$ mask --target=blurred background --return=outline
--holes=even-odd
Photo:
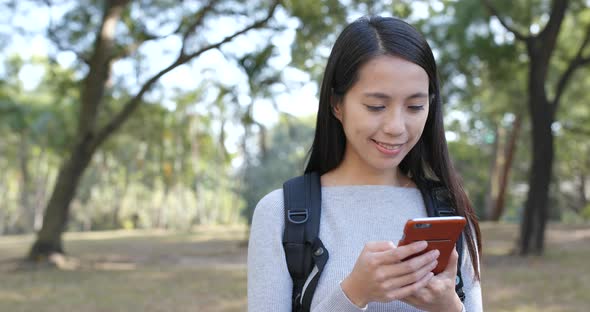
[[[247,238],[253,209],[260,198],[302,172],[314,132],[319,82],[332,45],[344,25],[366,14],[401,17],[422,31],[435,52],[442,84],[446,134],[451,156],[481,222],[483,237],[482,280],[485,309],[489,311],[585,311],[590,309],[590,274],[587,263],[590,251],[590,75],[590,0],[458,0],[454,1],[366,0],[104,0],[2,0],[0,8],[0,311],[245,311]]]

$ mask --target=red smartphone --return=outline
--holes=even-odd
[[[410,244],[414,242],[423,240],[428,243],[428,247],[423,251],[413,255],[403,260],[404,261],[423,254],[433,250],[438,249],[440,253],[437,266],[432,272],[437,274],[443,271],[447,266],[451,254],[456,242],[466,223],[466,218],[458,216],[451,217],[440,217],[418,218],[408,220],[405,225],[403,238],[398,243],[398,247]]]

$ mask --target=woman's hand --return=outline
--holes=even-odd
[[[399,247],[395,246],[392,242],[383,241],[381,242],[371,242],[367,243],[357,260],[353,270],[341,284],[342,289],[348,298],[356,305],[362,308],[372,301],[385,302],[402,299],[415,293],[426,286],[433,276],[431,271],[437,266],[438,250],[432,251],[403,262],[401,260],[422,251],[427,247],[427,243],[423,241]]]
[[[458,252],[454,249],[451,255],[447,266],[444,271],[430,279],[426,286],[417,290],[411,295],[404,298],[403,301],[419,309],[427,311],[455,311],[460,312],[462,309],[462,304],[455,291],[455,281],[457,270]]]

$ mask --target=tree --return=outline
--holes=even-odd
[[[559,106],[562,95],[576,70],[590,63],[590,55],[586,55],[585,50],[590,40],[590,22],[585,20],[585,16],[579,16],[580,22],[585,23],[584,31],[579,44],[564,71],[560,74],[551,99],[547,87],[552,56],[556,50],[558,42],[558,37],[568,9],[572,10],[585,8],[585,4],[581,2],[575,2],[575,7],[570,0],[553,0],[546,24],[538,33],[532,33],[524,32],[516,25],[499,12],[495,4],[488,0],[481,0],[490,12],[501,24],[508,31],[513,34],[516,40],[525,44],[529,61],[528,72],[528,106],[532,127],[531,135],[532,139],[532,162],[529,174],[529,190],[522,217],[519,246],[519,251],[522,256],[531,253],[542,254],[544,247],[544,236],[548,213],[549,187],[551,180],[554,157],[554,138],[552,128],[556,119],[556,112]],[[535,21],[534,25],[530,25],[525,29],[532,29],[539,28],[539,22]]]
[[[489,25],[488,17],[482,5],[476,1],[457,1],[451,2],[429,4],[430,15],[417,23],[434,50],[441,80],[441,91],[444,102],[447,130],[451,155],[458,171],[464,179],[464,183],[478,215],[482,219],[495,219],[501,217],[508,195],[509,178],[512,170],[512,160],[522,142],[518,142],[518,117],[523,115],[524,105],[521,100],[525,95],[525,62],[519,57],[521,48],[510,44],[505,36],[498,36]],[[507,133],[508,128],[517,130]],[[484,167],[482,163],[490,163]]]
[[[95,6],[94,2],[82,3],[67,14],[63,21],[63,28],[53,26],[49,28],[48,33],[58,47],[75,51],[81,62],[85,63],[87,68],[86,74],[80,86],[80,104],[76,134],[63,161],[51,196],[47,204],[42,226],[28,256],[29,260],[39,261],[48,259],[51,254],[64,252],[62,237],[68,219],[70,204],[74,196],[81,177],[99,146],[119,129],[141,104],[144,97],[157,83],[162,76],[200,56],[207,51],[219,48],[237,37],[254,29],[263,28],[273,16],[279,1],[242,8],[245,12],[234,11],[236,4],[229,1],[212,0],[205,2],[195,13],[188,10],[190,6],[184,7],[189,14],[184,14],[173,33],[180,38],[182,45],[176,59],[168,66],[155,73],[140,85],[138,90],[111,119],[100,123],[101,108],[106,105],[107,95],[112,91],[109,85],[113,62],[130,57],[144,44],[159,39],[167,35],[155,35],[147,30],[146,19],[139,17],[143,14],[155,16],[167,7],[173,7],[179,5],[174,1],[166,1],[130,4],[130,0],[106,0],[102,6]],[[197,30],[204,27],[205,20],[221,14],[253,14],[260,15],[260,11],[264,11],[263,15],[236,32],[213,42],[203,42]],[[92,47],[85,51],[79,51],[71,47],[64,47],[64,36],[59,36],[57,29],[67,29],[67,23],[77,24],[84,27],[72,27],[71,32],[64,34],[67,40],[78,43],[88,41],[88,30],[83,26],[94,25],[96,29]],[[93,10],[99,11],[102,15],[99,21],[94,20]]]
[[[42,219],[42,204],[45,200],[48,183],[52,174],[51,164],[65,149],[63,142],[72,137],[66,126],[74,113],[71,104],[75,98],[75,90],[72,85],[74,72],[63,68],[57,64],[51,62],[46,58],[36,57],[29,61],[24,60],[19,56],[9,56],[4,63],[5,78],[0,97],[0,130],[3,134],[3,143],[7,146],[3,150],[2,155],[8,166],[1,170],[6,173],[6,183],[11,184],[10,173],[12,169],[16,169],[18,180],[19,196],[17,213],[12,218],[11,226],[7,227],[8,232],[29,232],[35,229],[39,229]],[[43,70],[44,74],[37,85],[31,90],[25,90],[23,84],[19,79],[19,72],[27,66],[34,66]],[[3,195],[4,201],[3,209],[9,210],[11,198]],[[59,99],[53,94],[60,94]]]
[[[247,217],[250,225],[252,216],[256,204],[264,195],[273,190],[282,187],[282,183],[289,178],[303,173],[306,152],[309,147],[313,138],[313,130],[314,118],[307,118],[303,120],[298,120],[289,115],[282,115],[278,124],[269,131],[270,137],[266,139],[267,149],[266,153],[249,154],[250,160],[245,162],[247,165],[243,167],[244,185],[242,191],[242,195],[246,201],[246,208],[243,212]]]
[[[590,107],[587,103],[590,96],[587,91],[590,86],[590,79],[586,76],[575,81],[564,96],[563,102],[568,104],[563,105],[558,113],[560,117],[560,129],[556,133],[556,157],[559,161],[557,165],[555,176],[559,178],[556,189],[562,205],[564,218],[571,220],[568,215],[578,220],[590,220],[590,211],[588,187],[588,180],[590,176],[590,143],[588,139],[590,135]]]

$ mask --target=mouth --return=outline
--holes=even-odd
[[[375,145],[376,149],[383,155],[387,157],[395,157],[401,153],[403,146],[406,143],[396,144],[386,143],[377,141],[373,139],[372,140],[372,141]]]
[[[395,151],[399,150],[404,143],[396,144],[386,143],[374,140],[373,138],[372,140],[373,142],[380,147],[388,151]]]

